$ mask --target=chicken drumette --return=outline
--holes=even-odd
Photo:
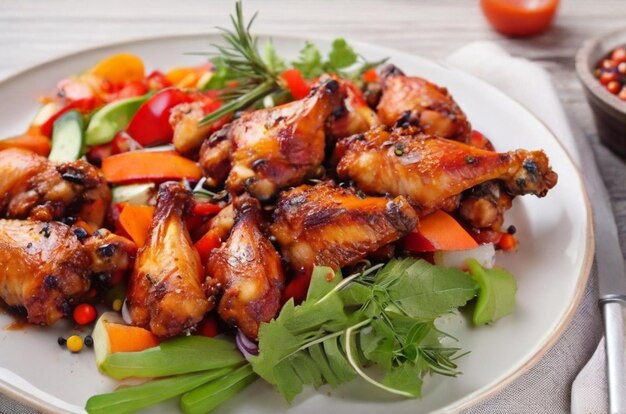
[[[274,213],[274,222],[271,226],[271,232],[281,247],[283,257],[293,268],[310,270],[314,265],[326,265],[336,269],[356,262],[375,252],[382,247],[399,239],[414,229],[417,223],[417,214],[404,197],[400,196],[393,199],[384,197],[365,197],[359,195],[352,189],[338,187],[329,181],[312,186],[304,185],[282,193]]]
[[[430,135],[421,135],[417,129],[412,127],[393,130],[387,127],[377,127],[364,134],[357,135],[341,142],[337,151],[343,155],[337,167],[339,177],[354,181],[361,190],[368,194],[404,195],[422,215],[443,207],[456,208],[462,192],[479,184],[492,180],[499,180],[510,195],[534,194],[542,198],[557,182],[557,174],[550,168],[548,159],[543,151],[533,151],[519,150],[503,153],[482,150],[462,143]]]
[[[400,70],[393,65],[389,65],[381,70],[382,84],[382,96],[377,107],[377,113],[382,124],[389,126],[399,125],[404,126],[411,125],[419,127],[424,133],[469,143],[471,128],[466,116],[453,99],[447,89],[436,85],[422,78],[405,76]]]
[[[36,324],[50,325],[71,311],[72,304],[84,296],[91,286],[90,275],[126,270],[130,268],[136,247],[131,241],[102,229],[90,236],[82,228],[69,226],[59,222],[41,222],[29,220],[0,220],[0,296],[10,307],[24,308],[28,322]]]
[[[183,215],[191,203],[191,194],[182,184],[171,182],[160,185],[156,208],[151,224],[148,239],[138,253],[133,272],[129,281],[127,300],[132,323],[149,329],[159,337],[171,337],[193,328],[214,305],[205,295],[202,283],[202,265],[197,251],[193,246],[185,224]]]
[[[73,162],[56,164],[41,156],[26,150],[14,148],[0,151],[0,212],[0,217],[22,219],[28,218],[40,221],[48,221],[71,217],[82,219],[97,228],[102,225],[111,197],[111,192],[102,174],[92,165],[80,160]]]
[[[218,286],[224,291],[218,307],[219,314],[224,321],[239,328],[248,338],[257,339],[260,322],[267,322],[273,318],[280,307],[280,300],[284,282],[284,276],[280,258],[272,244],[260,229],[263,223],[258,201],[248,196],[242,196],[235,200],[236,216],[234,226],[226,243],[211,254],[207,264],[207,286],[212,294],[211,288]]]
[[[247,191],[255,197],[264,200],[271,198],[279,189],[298,184],[306,177],[318,174],[325,155],[325,140],[324,123],[331,113],[341,105],[346,93],[337,81],[331,79],[320,82],[306,98],[276,107],[245,113],[204,142],[200,151],[200,163],[208,176],[207,184],[217,186],[226,178],[226,187],[231,193],[238,194]]]

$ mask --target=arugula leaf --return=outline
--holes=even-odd
[[[333,41],[331,50],[328,55],[327,68],[333,72],[337,72],[352,65],[357,62],[358,57],[351,46],[349,46],[344,38],[338,38]]]
[[[422,382],[423,371],[414,363],[408,362],[396,367],[391,368],[388,374],[382,381],[382,383],[394,389],[403,391],[411,395],[412,397],[417,398],[421,397]]]
[[[425,320],[432,320],[454,309],[464,305],[476,295],[478,286],[474,280],[461,270],[437,267],[421,259],[405,269],[402,276],[396,278],[388,288],[389,296],[394,305],[401,309],[405,313],[414,318]]]
[[[459,374],[454,359],[458,357],[459,349],[443,346],[441,341],[448,336],[438,330],[433,323],[436,318],[463,304],[476,295],[477,285],[467,274],[458,270],[441,268],[414,258],[393,259],[373,276],[376,267],[343,280],[339,272],[334,273],[329,267],[315,267],[306,300],[298,307],[291,301],[284,306],[277,318],[261,326],[259,333],[259,355],[250,359],[252,367],[257,374],[276,386],[281,394],[290,402],[307,385],[318,387],[324,384],[334,387],[359,375],[370,383],[387,391],[408,397],[420,397],[422,379],[428,372],[453,376]],[[369,376],[361,367],[375,364],[386,374],[380,382]]]

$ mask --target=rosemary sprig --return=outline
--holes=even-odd
[[[234,29],[231,31],[224,28],[218,28],[224,33],[223,37],[228,45],[213,45],[218,51],[227,69],[235,74],[235,80],[236,86],[228,88],[222,92],[222,99],[226,102],[222,107],[208,115],[201,120],[201,125],[209,124],[228,114],[248,107],[274,92],[281,90],[279,76],[264,61],[258,49],[257,40],[250,34],[250,28],[259,13],[255,13],[248,23],[245,22],[241,1],[237,1],[235,15],[230,17]]]
[[[235,14],[231,16],[232,30],[219,28],[223,33],[224,45],[213,44],[217,52],[213,60],[216,65],[217,70],[209,84],[211,89],[223,89],[221,93],[222,107],[201,119],[200,125],[209,124],[231,113],[258,105],[266,97],[270,95],[276,97],[282,94],[289,94],[287,85],[281,77],[282,70],[290,66],[299,70],[305,79],[313,79],[324,73],[333,73],[345,78],[359,81],[362,73],[383,63],[386,59],[373,62],[369,62],[359,55],[342,39],[335,39],[328,54],[325,59],[315,45],[307,41],[300,53],[300,57],[289,65],[279,57],[271,42],[266,43],[264,53],[260,52],[257,40],[250,32],[251,27],[257,16],[256,12],[247,24],[243,14],[241,0],[235,4]]]

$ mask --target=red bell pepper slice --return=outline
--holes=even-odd
[[[221,245],[221,240],[219,236],[213,231],[209,230],[201,239],[196,242],[194,246],[195,246],[200,256],[202,263],[206,264],[207,261],[210,255],[213,250]]]
[[[193,205],[192,210],[192,215],[200,216],[204,216],[211,215],[218,213],[222,209],[219,205],[207,202],[198,202]]]
[[[286,303],[289,299],[293,298],[295,303],[298,304],[302,302],[306,297],[310,283],[312,274],[311,271],[302,270],[297,273],[289,282],[286,286],[282,294],[281,299],[281,304]]]
[[[158,92],[144,103],[140,107],[131,120],[127,128],[127,132],[140,144],[144,146],[150,146],[167,143],[171,142],[173,137],[173,129],[169,121],[171,109],[179,104],[184,103],[191,102],[192,98],[186,93],[178,89],[170,88]]]
[[[301,72],[297,69],[288,69],[281,73],[280,77],[286,85],[288,91],[290,92],[294,99],[301,99],[305,97],[309,94],[310,90],[310,86],[303,77]]]
[[[70,102],[54,114],[45,122],[40,126],[40,132],[44,135],[48,137],[52,137],[52,131],[54,122],[62,115],[70,110],[74,109],[84,113],[90,111],[94,108],[95,104],[95,100],[92,98],[88,98]]]

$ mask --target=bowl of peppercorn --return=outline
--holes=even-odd
[[[622,157],[626,157],[626,27],[591,39],[585,42],[576,57],[576,69],[594,116],[595,122],[600,138],[604,144]]]

